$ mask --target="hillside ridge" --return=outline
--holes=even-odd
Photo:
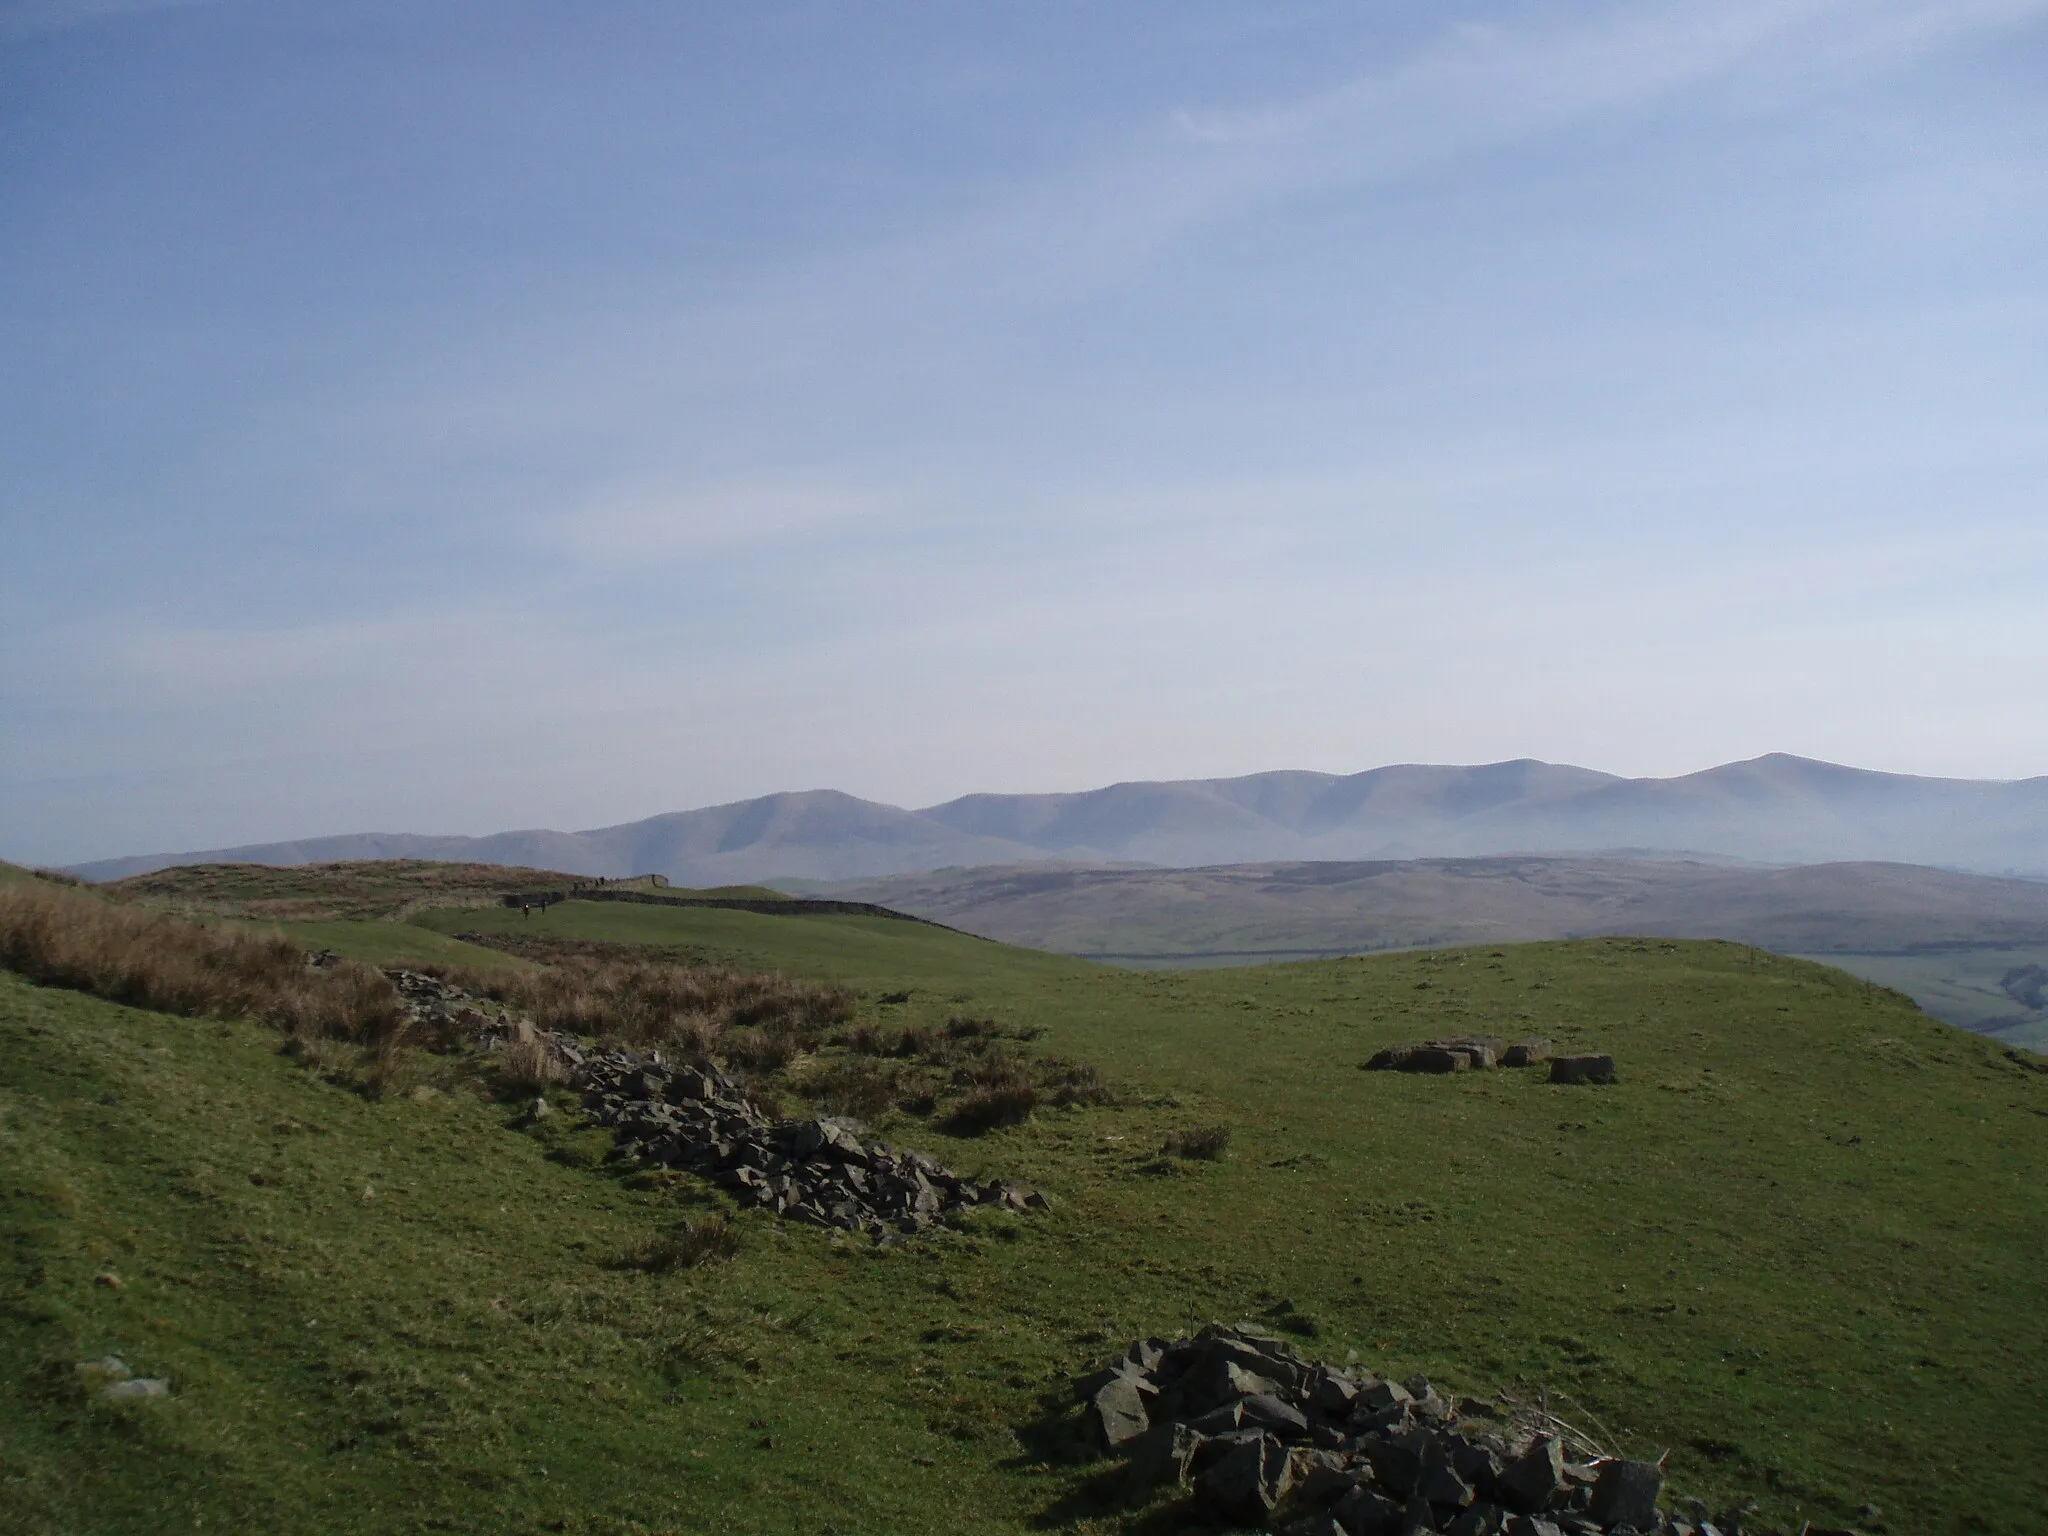
[[[972,794],[916,810],[887,805],[829,789],[780,793],[581,831],[526,829],[473,837],[374,832],[84,862],[72,871],[97,882],[193,862],[293,863],[409,858],[514,864],[598,877],[656,871],[681,884],[858,879],[929,870],[1054,860],[1187,867],[1250,862],[1655,852],[1786,865],[1857,861],[1923,864],[1990,874],[2048,878],[2048,776],[2012,781],[1941,779],[1857,769],[1782,753],[1668,778],[1629,778],[1528,759],[1473,766],[1396,764],[1345,775],[1291,769],[1229,778],[1126,782],[1068,794]]]

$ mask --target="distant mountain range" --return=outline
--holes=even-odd
[[[1880,860],[2048,878],[2048,776],[2010,782],[1925,778],[1881,773],[1777,754],[1668,779],[1632,779],[1529,759],[1481,766],[1398,765],[1347,775],[1286,770],[1225,779],[1125,783],[1079,793],[969,796],[915,811],[826,790],[786,793],[587,831],[514,831],[479,837],[370,833],[98,861],[73,867],[86,879],[103,880],[193,862],[299,863],[401,858],[495,862],[611,876],[657,871],[684,885],[865,878],[944,868],[1040,861],[1185,867],[1248,862],[1466,857],[1511,854],[1665,853],[1782,865]]]

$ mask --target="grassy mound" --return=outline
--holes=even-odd
[[[1101,1507],[1054,1422],[1066,1379],[1131,1336],[1251,1316],[1313,1339],[1316,1356],[1426,1374],[1461,1392],[1543,1388],[1595,1416],[1625,1451],[1669,1455],[1672,1485],[1719,1502],[1754,1491],[1777,1525],[1840,1524],[1868,1501],[1899,1531],[2036,1530],[2048,1491],[2048,1278],[2048,1075],[1840,973],[1722,945],[1596,941],[1208,973],[1124,973],[888,921],[570,902],[525,927],[806,979],[857,993],[844,1044],[823,1044],[790,1072],[893,1064],[853,1040],[939,1039],[955,1016],[985,1020],[1120,1085],[1111,1103],[1079,1098],[970,1138],[879,1097],[883,1135],[1048,1191],[1055,1208],[1029,1219],[987,1216],[885,1252],[733,1209],[687,1177],[612,1178],[568,1105],[538,1122],[427,1063],[376,1102],[276,1052],[277,1035],[249,1024],[150,1013],[0,975],[0,1504],[23,1529],[564,1530],[1111,1531],[1164,1518]],[[1533,1033],[1618,1056],[1619,1085],[1569,1089],[1504,1070],[1430,1079],[1357,1070],[1382,1045],[1453,1032]],[[74,1368],[112,1352],[173,1386],[165,1400],[109,1403]],[[422,913],[433,930],[519,929],[518,912]]]

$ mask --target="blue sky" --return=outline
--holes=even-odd
[[[0,856],[47,862],[344,831],[585,827],[776,790],[830,786],[897,803],[1145,778],[1535,756],[1632,773],[1675,773],[1776,749],[1910,772],[2017,778],[2048,765],[2048,0],[1724,0],[1695,4],[524,4],[13,1],[0,19]]]

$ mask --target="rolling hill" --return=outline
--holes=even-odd
[[[1518,856],[1497,858],[1248,864],[1178,870],[1018,866],[909,875],[831,885],[833,894],[875,902],[1014,944],[1109,960],[1248,960],[1406,948],[1627,934],[1724,939],[1789,953],[1921,952],[1958,947],[2048,945],[2048,883],[1970,875],[1900,864],[1846,863],[1771,869],[1683,861]]]
[[[909,875],[815,887],[818,892],[878,903],[1010,943],[1141,966],[1231,965],[1393,949],[1630,934],[1724,939],[1785,953],[1811,955],[1908,993],[1939,1018],[2019,1044],[2048,1044],[2048,1010],[2031,989],[2006,985],[2009,974],[2048,964],[2048,883],[1981,876],[1901,864],[1843,863],[1775,869],[1689,861],[1518,856],[1468,859],[1250,864],[1180,870],[1020,866]]]
[[[108,880],[188,862],[282,864],[401,858],[516,864],[610,877],[655,871],[686,885],[804,879],[842,880],[945,868],[1051,860],[1186,867],[1242,862],[1472,857],[1511,853],[1673,852],[1784,865],[1849,861],[1916,863],[1997,874],[2048,877],[2048,777],[2009,782],[1925,778],[1873,772],[1777,754],[1674,778],[1634,779],[1527,760],[1479,766],[1397,765],[1350,775],[1278,771],[1235,778],[1121,784],[1074,794],[971,795],[914,811],[827,790],[785,793],[586,831],[527,830],[472,837],[371,833],[97,861],[73,866],[85,879]]]
[[[1167,974],[1111,968],[901,922],[570,901],[541,919],[481,907],[320,926],[319,943],[384,959],[409,937],[487,954],[457,932],[706,959],[852,987],[856,1028],[782,1074],[781,1091],[853,1065],[861,1034],[942,1039],[959,1016],[1036,1030],[1027,1050],[1096,1067],[1116,1093],[973,1137],[906,1101],[873,1125],[893,1142],[1045,1190],[1049,1210],[947,1223],[888,1248],[783,1221],[694,1176],[605,1161],[612,1137],[559,1088],[545,1117],[477,1051],[414,1051],[372,1097],[334,1061],[242,1020],[158,1015],[0,973],[0,1424],[6,1529],[568,1532],[1133,1533],[1182,1529],[1189,1510],[1169,1493],[1127,1510],[1121,1478],[1074,1435],[1071,1381],[1135,1337],[1177,1335],[1210,1319],[1267,1319],[1314,1357],[1430,1376],[1459,1398],[1541,1394],[1627,1453],[1665,1460],[1671,1502],[1762,1500],[1744,1530],[1840,1528],[1881,1507],[1888,1531],[2032,1531],[2048,1490],[2039,1251],[2048,1239],[2048,1074],[1830,969],[1720,944],[1610,939]],[[1386,1043],[1461,1030],[1533,1033],[1619,1057],[1620,1083],[1575,1089],[1507,1070],[1433,1078],[1356,1070]],[[724,1215],[739,1238],[726,1262],[657,1270],[639,1257],[690,1223]],[[110,1402],[91,1374],[108,1355],[164,1387],[157,1398]],[[1166,1157],[1168,1137],[1204,1125],[1230,1130],[1216,1161]]]

